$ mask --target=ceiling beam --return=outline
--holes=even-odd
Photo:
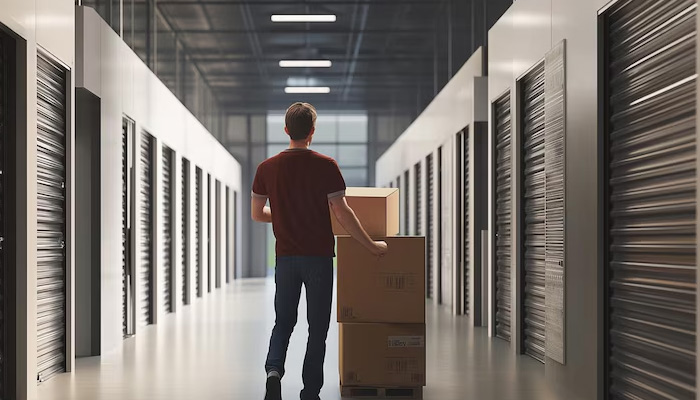
[[[363,5],[362,14],[360,20],[359,33],[355,42],[355,47],[353,51],[352,58],[348,70],[345,87],[343,90],[342,95],[344,101],[347,97],[349,89],[352,84],[353,77],[356,67],[357,63],[356,61],[359,54],[363,39],[363,33],[366,28],[366,24],[368,16],[369,8],[369,4],[367,3]]]

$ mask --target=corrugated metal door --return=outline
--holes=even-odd
[[[495,228],[496,232],[495,255],[495,295],[496,324],[495,329],[497,337],[511,341],[511,311],[512,291],[511,287],[512,215],[512,174],[511,119],[510,94],[508,93],[496,101],[493,106],[495,129],[495,142],[496,146],[495,153]]]
[[[5,142],[7,133],[6,130],[8,115],[7,106],[8,108],[8,81],[6,67],[10,61],[6,59],[2,38],[0,38],[0,398],[4,398],[5,392],[5,385],[4,378],[5,370],[4,366],[5,352],[5,337],[4,332],[6,323],[5,320],[5,312],[7,304],[5,302],[6,293],[4,289],[6,280],[5,269],[5,255],[3,248],[5,233],[5,225],[6,221],[5,214],[5,188],[4,181],[6,176],[4,163],[6,147]]]
[[[66,370],[66,195],[66,138],[67,128],[66,89],[65,70],[40,52],[38,56],[37,109],[37,288],[37,361],[38,381],[45,381]]]
[[[419,161],[414,167],[415,173],[414,175],[415,183],[415,235],[421,235],[422,231],[422,177],[421,164]]]
[[[231,215],[230,210],[231,206],[230,201],[230,188],[226,185],[225,192],[225,228],[225,250],[226,254],[225,261],[225,269],[226,273],[225,277],[226,281],[225,280],[226,284],[230,283],[230,272],[231,260],[230,256],[231,250],[231,238],[230,234],[231,228]]]
[[[139,277],[140,299],[139,322],[141,326],[147,325],[152,323],[153,310],[153,273],[152,269],[153,261],[153,170],[153,137],[144,131],[141,136],[140,145],[140,152],[141,172],[140,176],[141,184],[140,219],[141,225],[139,235],[139,239],[141,247],[140,256],[141,266]]]
[[[606,240],[608,397],[614,399],[696,399],[696,200],[696,2],[686,0],[652,1],[627,1],[616,3],[605,15],[606,71],[606,97],[605,134],[607,165],[605,188],[606,206]]]
[[[173,259],[172,255],[173,251],[173,215],[172,211],[173,207],[173,187],[172,183],[173,173],[173,153],[171,149],[164,145],[161,156],[162,160],[162,191],[163,209],[162,213],[163,219],[163,233],[162,240],[163,250],[162,269],[164,276],[164,286],[163,299],[165,311],[169,313],[173,311],[173,288],[174,286]]]
[[[525,353],[544,363],[545,345],[545,180],[545,169],[544,90],[545,86],[544,63],[540,63],[522,81],[522,184],[521,199],[523,223],[522,254],[524,285],[522,306],[523,341]]]
[[[190,283],[189,242],[189,236],[190,228],[188,216],[189,210],[189,160],[182,158],[181,188],[181,196],[182,200],[181,213],[181,222],[182,226],[181,233],[181,257],[182,275],[181,296],[183,304],[189,304]]]
[[[211,246],[212,224],[212,213],[211,215],[212,207],[212,193],[211,186],[212,188],[211,175],[207,173],[207,199],[206,197],[207,213],[206,217],[207,219],[207,235],[206,239],[207,263],[207,280],[206,284],[208,293],[212,291],[212,261]]]
[[[214,238],[215,242],[214,246],[215,254],[215,288],[221,288],[222,278],[221,274],[222,270],[221,265],[222,260],[221,259],[221,184],[217,179],[215,182],[215,216],[214,227],[215,231]]]
[[[406,170],[404,174],[404,180],[405,184],[404,193],[404,225],[403,234],[410,235],[410,171]]]
[[[461,187],[462,207],[461,211],[463,216],[462,225],[462,231],[463,245],[461,250],[463,255],[463,264],[464,276],[463,283],[464,309],[463,311],[464,315],[469,315],[470,311],[470,239],[469,231],[470,223],[470,209],[469,194],[470,190],[469,167],[469,140],[468,131],[464,130],[464,135],[461,134],[457,142],[463,145],[463,151],[459,151],[463,158],[462,165]]]
[[[132,248],[132,225],[133,189],[132,179],[133,163],[133,152],[129,149],[133,149],[133,121],[124,117],[122,127],[122,308],[123,336],[127,337],[134,334],[134,284]]]
[[[427,227],[426,238],[428,246],[426,255],[427,257],[426,281],[427,295],[428,298],[433,298],[434,262],[433,263],[435,245],[434,224],[434,213],[433,209],[434,201],[434,193],[435,189],[433,173],[434,172],[433,161],[433,155],[431,154],[426,157],[427,179],[427,198],[426,211]]]
[[[202,226],[201,228],[202,220],[201,196],[202,176],[202,170],[199,168],[196,169],[195,190],[195,244],[194,242],[196,264],[195,269],[195,279],[196,293],[197,297],[202,297],[203,293],[202,270],[202,257],[201,242]]]

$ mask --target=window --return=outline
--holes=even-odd
[[[317,120],[315,133],[311,149],[335,159],[338,163],[348,186],[368,186],[368,118],[366,114],[357,113],[327,114],[320,114]],[[273,156],[288,147],[288,137],[284,131],[284,114],[272,114],[267,115],[267,157]]]

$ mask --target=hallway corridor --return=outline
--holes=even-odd
[[[274,294],[274,282],[268,279],[252,279],[240,281],[176,313],[125,342],[123,352],[108,354],[98,358],[78,359],[76,373],[61,375],[38,387],[40,400],[229,400],[255,400],[263,398],[264,376],[263,368],[269,332],[273,324],[272,306]],[[463,318],[451,316],[447,311],[428,307],[428,382],[423,398],[431,400],[491,399],[498,400],[546,400],[553,397],[545,392],[544,367],[528,357],[514,357],[505,342],[488,339],[485,328],[471,330]],[[293,336],[287,363],[289,372],[283,381],[284,399],[297,399],[301,384],[301,368],[306,339],[305,304],[301,302],[299,323]],[[325,386],[322,392],[322,400],[339,400],[337,363],[338,329],[334,322],[329,333]]]

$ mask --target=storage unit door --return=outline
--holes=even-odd
[[[422,175],[421,164],[417,163],[414,168],[415,168],[415,200],[415,235],[421,235],[422,229]]]
[[[427,202],[426,207],[427,227],[426,238],[428,246],[426,255],[427,255],[426,278],[427,298],[433,298],[434,265],[435,239],[434,228],[435,224],[434,211],[433,209],[435,192],[435,181],[433,175],[434,170],[433,155],[431,154],[426,158],[427,174]]]
[[[212,288],[212,262],[211,245],[212,223],[212,213],[211,215],[212,206],[211,175],[207,174],[207,196],[206,200],[207,208],[207,236],[206,240],[207,262],[207,292],[211,292]]]
[[[189,181],[189,161],[183,158],[182,161],[181,186],[181,192],[182,204],[180,209],[181,213],[181,223],[182,227],[181,232],[181,257],[182,275],[181,296],[183,304],[189,304],[188,300],[190,291],[189,248],[189,221],[187,217],[189,210],[189,191],[188,187]]]
[[[463,227],[462,231],[463,247],[462,246],[464,277],[463,281],[464,311],[464,315],[469,315],[470,309],[470,234],[469,196],[470,190],[469,167],[469,139],[468,132],[466,129],[461,139],[463,152],[461,152],[462,156],[462,194],[462,208],[463,222],[462,220]]]
[[[128,328],[128,264],[129,260],[128,251],[128,174],[128,121],[124,120],[122,127],[122,157],[121,161],[122,171],[122,321],[123,337],[129,335]]]
[[[140,263],[139,286],[140,290],[139,321],[140,325],[143,326],[152,323],[153,299],[153,273],[152,269],[153,257],[153,171],[153,140],[151,136],[145,132],[141,134],[140,149],[141,172],[140,177],[141,182],[140,217],[140,225],[139,239],[141,248],[140,253]]]
[[[648,1],[621,1],[607,11],[605,18],[607,63],[606,80],[606,210],[606,244],[608,393],[611,399],[696,399],[696,190],[696,2],[682,0]]]
[[[66,367],[66,199],[66,135],[67,131],[66,114],[66,70],[39,52],[38,59],[37,106],[37,268],[37,363],[38,381],[44,381],[59,373],[64,372]]]
[[[497,337],[510,341],[511,337],[511,313],[512,291],[511,283],[512,271],[512,177],[511,118],[510,93],[495,102],[493,106],[495,129],[495,224],[496,237],[495,244],[495,302],[496,322],[495,331]]]
[[[202,218],[201,203],[202,172],[198,167],[196,171],[195,186],[195,242],[194,244],[196,264],[195,269],[195,288],[197,297],[201,297],[203,293],[202,270],[202,261],[201,238],[202,229],[201,224]]]
[[[403,235],[410,235],[410,173],[408,169],[404,174],[404,180],[405,184],[404,191],[404,211],[403,209],[404,217],[404,224]]]
[[[6,325],[5,316],[6,307],[10,306],[5,301],[5,285],[7,281],[5,272],[6,264],[5,254],[3,248],[6,233],[5,200],[5,188],[4,181],[7,174],[4,163],[5,158],[7,131],[6,130],[8,116],[8,83],[7,72],[8,60],[5,55],[6,50],[3,45],[3,39],[0,37],[0,169],[3,173],[0,176],[0,398],[5,398],[5,384],[4,380],[5,368],[5,338],[4,334]]]
[[[162,206],[163,226],[162,240],[163,248],[162,271],[164,275],[163,299],[165,311],[169,313],[173,311],[172,303],[173,299],[174,276],[173,271],[173,261],[172,257],[173,249],[172,245],[173,239],[173,213],[172,215],[173,205],[172,181],[173,175],[173,151],[165,146],[162,150],[162,184],[163,202]]]
[[[215,216],[214,227],[215,231],[214,235],[215,245],[214,243],[215,255],[215,280],[216,288],[220,288],[222,280],[221,255],[221,186],[219,181],[217,180],[215,184]]]
[[[522,187],[521,196],[523,234],[522,239],[524,285],[522,306],[523,310],[522,324],[524,349],[525,353],[544,363],[545,349],[545,210],[544,105],[544,64],[541,63],[521,81],[522,87]]]

